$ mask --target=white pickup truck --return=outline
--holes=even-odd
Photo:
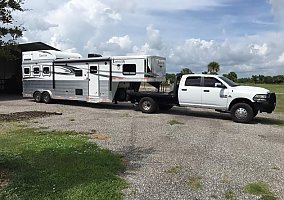
[[[225,77],[217,75],[197,74],[191,74],[189,75],[183,75],[181,78],[177,77],[178,80],[175,84],[174,90],[169,93],[153,92],[129,92],[128,94],[129,100],[133,103],[138,104],[141,111],[145,113],[153,113],[159,110],[165,110],[170,109],[174,106],[182,106],[202,108],[213,109],[217,111],[230,113],[233,121],[243,123],[249,122],[260,112],[272,113],[276,105],[276,95],[268,90],[260,87],[244,86],[240,86],[229,79]]]

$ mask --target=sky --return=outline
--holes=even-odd
[[[284,75],[284,0],[159,0],[25,0],[23,7],[28,11],[13,14],[16,20],[26,28],[24,35],[18,42],[43,42],[55,47],[64,51],[80,53],[84,58],[89,53],[97,53],[105,56],[128,55],[139,55],[143,54],[163,56],[167,58],[167,72],[172,73],[178,72],[185,67],[189,68],[195,73],[200,73],[207,70],[207,64],[213,61],[220,63],[220,73],[236,72],[239,77],[247,77],[254,74],[275,75],[280,74]]]

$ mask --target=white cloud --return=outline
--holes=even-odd
[[[273,74],[284,73],[283,65],[284,59],[283,47],[284,45],[284,31],[273,31],[262,32],[255,35],[249,35],[227,38],[221,38],[230,35],[230,30],[225,27],[220,28],[225,31],[219,40],[211,40],[210,35],[205,39],[192,36],[188,32],[178,39],[170,36],[175,36],[177,32],[184,31],[183,27],[173,23],[178,21],[167,22],[167,27],[163,26],[165,15],[162,19],[157,15],[152,14],[158,10],[163,13],[178,12],[178,10],[201,10],[223,6],[225,6],[228,0],[202,0],[196,1],[182,0],[178,1],[168,0],[142,0],[63,0],[59,2],[48,0],[26,0],[24,6],[32,10],[16,15],[28,30],[24,33],[23,42],[42,41],[63,50],[76,51],[84,55],[88,53],[97,53],[105,55],[150,54],[167,57],[168,65],[168,72],[174,72],[179,71],[181,67],[189,67],[195,72],[200,72],[205,70],[208,63],[214,60],[221,64],[221,73],[226,73],[230,71],[258,73],[269,73]],[[280,21],[284,18],[282,15],[284,9],[284,5],[283,1],[275,0],[270,0],[274,16]]]
[[[162,48],[162,40],[160,35],[160,31],[154,28],[153,25],[150,25],[146,28],[147,32],[147,42],[150,48],[153,49],[161,50]]]
[[[168,11],[177,10],[198,10],[207,9],[211,7],[224,6],[226,1],[227,0],[200,0],[196,1],[192,0],[178,0],[180,1],[172,0],[154,0],[156,1],[150,0],[137,1],[137,7],[139,7],[150,10],[152,9],[163,10],[170,10]]]
[[[279,56],[278,61],[279,62],[284,64],[284,52]]]

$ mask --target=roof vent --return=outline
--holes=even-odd
[[[98,54],[88,54],[88,58],[102,57],[102,55]]]

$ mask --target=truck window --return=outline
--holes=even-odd
[[[90,73],[93,74],[97,74],[98,70],[97,66],[90,66]]]
[[[124,64],[123,67],[123,74],[126,75],[136,75],[136,64]]]
[[[200,86],[201,81],[201,77],[188,77],[185,82],[185,86]]]
[[[219,83],[222,84],[220,81],[213,77],[205,77],[204,80],[204,87],[215,87],[215,83]]]

